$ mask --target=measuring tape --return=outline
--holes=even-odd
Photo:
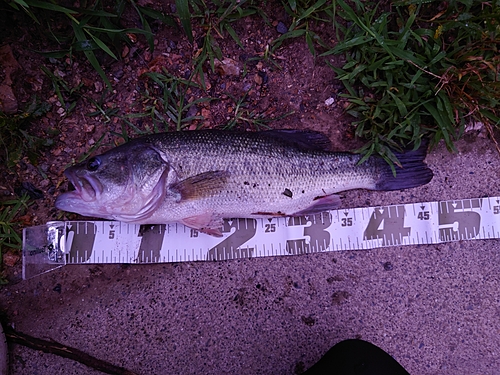
[[[271,256],[291,255],[329,251],[360,250],[399,245],[435,244],[450,241],[500,238],[500,197],[468,199],[361,208],[332,210],[318,214],[297,217],[258,219],[241,219],[225,220],[222,229],[223,237],[218,238],[207,235],[178,223],[153,225],[140,225],[111,221],[88,221],[50,222],[45,225],[25,228],[23,232],[23,279],[29,278],[67,264],[144,263],[157,263],[195,261],[210,261]]]

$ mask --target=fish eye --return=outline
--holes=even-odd
[[[93,157],[87,161],[86,167],[88,171],[96,171],[99,167],[101,163],[101,160],[97,157]]]

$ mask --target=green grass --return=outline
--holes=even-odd
[[[36,165],[40,150],[53,144],[51,137],[59,133],[54,129],[47,129],[46,135],[40,137],[33,134],[31,127],[32,121],[49,111],[50,105],[46,102],[41,101],[35,97],[25,110],[16,115],[6,115],[0,111],[0,162],[10,168],[16,165],[20,159],[26,155],[32,164]]]
[[[12,200],[0,201],[0,284],[4,284],[7,282],[4,276],[3,269],[3,253],[10,249],[20,251],[22,246],[22,240],[19,232],[22,225],[17,221],[18,217],[24,213],[30,204],[26,195],[21,198],[13,199]]]
[[[329,49],[329,47],[311,27],[313,23],[322,22],[332,25],[334,15],[332,2],[325,0],[310,1],[308,0],[290,0],[282,1],[283,7],[292,20],[287,32],[275,40],[273,42],[272,52],[279,48],[285,40],[296,38],[304,38],[312,55],[316,58],[316,46],[319,45],[324,48]]]
[[[178,131],[183,130],[198,120],[203,120],[203,117],[196,115],[197,110],[197,106],[211,101],[214,98],[202,96],[196,99],[191,90],[198,89],[198,92],[203,92],[201,85],[193,81],[193,74],[188,80],[172,75],[164,67],[162,73],[152,72],[145,73],[143,77],[144,87],[141,91],[142,97],[140,103],[143,107],[141,112],[136,113],[132,113],[122,116],[124,126],[120,135],[126,140],[129,138],[128,133],[130,130],[137,135],[170,131]],[[133,119],[148,119],[148,125],[142,129],[134,124]]]
[[[112,85],[101,66],[96,55],[96,51],[101,51],[117,61],[123,44],[132,44],[136,34],[144,35],[151,51],[154,49],[154,35],[151,30],[150,21],[158,20],[172,27],[176,27],[173,18],[151,8],[139,6],[134,0],[117,0],[110,9],[100,0],[93,2],[82,1],[79,8],[61,6],[47,0],[12,0],[7,2],[15,11],[24,11],[36,23],[40,25],[57,43],[66,47],[61,49],[52,51],[39,51],[45,57],[60,58],[68,56],[72,58],[74,54],[83,53],[94,69],[99,75],[110,91],[112,89]],[[131,7],[137,14],[141,23],[141,28],[124,28],[119,24],[126,7]],[[65,17],[69,28],[57,33],[52,27],[51,21],[54,15],[61,15]]]
[[[356,135],[368,142],[360,151],[367,157],[375,153],[380,155],[390,162],[397,162],[392,151],[410,143],[418,147],[423,136],[430,136],[434,145],[443,139],[450,150],[454,150],[454,143],[463,133],[465,125],[472,119],[483,122],[489,129],[499,123],[498,102],[500,98],[498,48],[500,44],[500,7],[498,3],[472,0],[450,1],[445,9],[440,8],[444,3],[440,1],[400,1],[389,7],[387,3],[353,1],[352,6],[342,0],[335,0],[337,18],[335,24],[341,41],[332,49],[323,55],[343,54],[346,61],[342,67],[333,69],[346,88],[347,93],[343,95],[349,102],[348,113],[355,117]]]
[[[233,109],[229,116],[229,120],[225,123],[221,125],[221,128],[225,130],[230,130],[240,125],[248,126],[254,130],[272,129],[272,122],[286,117],[292,114],[294,112],[290,112],[282,115],[277,118],[268,117],[265,113],[260,113],[257,111],[250,108],[247,101],[247,95],[237,98],[227,92],[226,95],[234,102],[231,107]]]
[[[46,67],[41,65],[42,72],[51,80],[54,91],[56,95],[61,106],[64,110],[63,116],[68,116],[76,106],[77,102],[81,95],[80,90],[84,84],[81,83],[75,87],[71,87],[71,85],[63,78],[55,74]]]
[[[217,39],[223,39],[229,36],[238,47],[244,48],[237,33],[232,26],[233,23],[248,17],[258,15],[268,27],[272,27],[269,20],[269,16],[263,11],[262,7],[266,2],[251,0],[216,0],[209,2],[202,0],[176,0],[177,15],[183,29],[191,43],[197,45],[198,49],[194,57],[196,73],[200,76],[203,88],[207,87],[204,82],[203,65],[207,61],[213,72],[215,59],[223,59],[222,52]],[[327,0],[310,1],[306,0],[289,0],[280,2],[292,20],[287,32],[273,41],[267,46],[262,59],[269,59],[282,44],[285,40],[297,38],[304,38],[312,54],[316,57],[316,45],[325,48],[330,48],[312,29],[312,24],[316,22],[326,22],[332,24],[333,14],[333,8],[331,2]],[[195,40],[193,34],[193,27],[202,31],[202,35]]]
[[[194,69],[195,73],[199,78],[201,85],[205,90],[206,86],[204,79],[203,66],[207,61],[213,72],[215,59],[223,59],[222,52],[217,39],[229,36],[242,50],[243,46],[236,32],[232,26],[233,23],[244,18],[259,14],[267,23],[267,16],[261,9],[262,2],[251,0],[213,0],[209,2],[202,0],[176,0],[176,8],[180,23],[190,42],[198,47],[194,57]],[[198,30],[202,29],[202,34],[195,40],[193,32],[193,26],[196,26]]]

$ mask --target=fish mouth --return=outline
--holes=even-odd
[[[99,180],[94,177],[87,174],[83,175],[78,174],[77,171],[73,171],[71,167],[64,172],[69,181],[68,186],[68,192],[62,194],[60,197],[66,199],[73,199],[82,200],[86,202],[90,202],[94,201],[98,199],[103,190],[103,187]]]

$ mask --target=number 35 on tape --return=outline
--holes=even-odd
[[[91,263],[152,263],[194,261],[209,261],[268,256],[291,255],[327,251],[362,250],[395,245],[432,244],[451,241],[500,238],[500,197],[490,197],[459,200],[335,210],[307,216],[263,219],[241,219],[225,220],[222,229],[224,236],[220,238],[212,237],[180,224],[138,225],[109,221],[89,221],[51,222],[44,226],[25,228],[24,233],[23,255],[25,267],[37,265],[35,274],[45,272],[42,263],[53,265]],[[32,272],[26,270],[25,276],[29,277]]]

